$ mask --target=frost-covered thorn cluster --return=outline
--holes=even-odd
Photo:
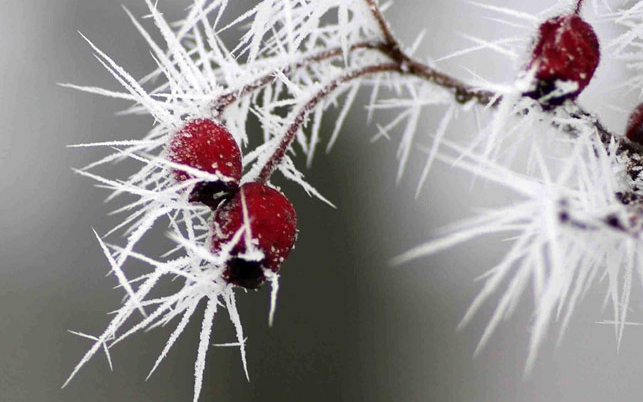
[[[127,13],[148,44],[159,67],[146,76],[137,80],[87,38],[98,59],[124,89],[120,91],[66,84],[79,90],[130,101],[129,113],[153,115],[156,124],[140,139],[81,144],[76,147],[105,147],[111,153],[77,172],[114,191],[109,199],[130,193],[136,200],[117,209],[123,220],[104,235],[95,235],[126,297],[101,336],[74,332],[95,342],[73,371],[66,384],[100,350],[111,363],[109,349],[137,332],[178,322],[151,371],[165,358],[202,303],[206,304],[196,356],[194,402],[199,398],[215,314],[225,307],[236,330],[236,341],[226,343],[238,346],[247,376],[244,334],[235,299],[237,288],[256,289],[268,282],[272,289],[269,322],[273,321],[281,271],[297,239],[295,206],[271,181],[276,174],[296,183],[307,193],[331,205],[303,176],[293,156],[301,153],[309,166],[322,141],[323,112],[338,105],[340,110],[325,147],[331,150],[360,89],[369,88],[368,121],[379,110],[395,110],[392,121],[378,123],[373,137],[399,138],[397,179],[403,177],[414,149],[424,148],[427,159],[418,184],[418,195],[434,164],[443,162],[514,194],[508,202],[453,225],[444,234],[393,259],[398,264],[450,248],[477,237],[501,233],[512,239],[506,255],[485,274],[482,289],[461,322],[465,325],[482,305],[498,294],[497,306],[480,341],[480,349],[503,319],[510,315],[527,287],[533,287],[535,310],[527,367],[531,367],[550,323],[559,321],[563,333],[577,304],[597,278],[606,277],[618,341],[622,336],[635,272],[643,279],[643,247],[640,240],[643,224],[641,107],[634,110],[625,137],[613,133],[577,101],[602,62],[622,59],[635,73],[627,85],[643,91],[643,38],[637,29],[643,22],[643,2],[617,11],[595,1],[592,16],[626,27],[626,33],[605,45],[581,12],[584,0],[565,0],[535,17],[515,10],[479,4],[472,5],[514,20],[511,24],[526,25],[535,37],[495,43],[477,41],[503,55],[524,54],[513,78],[505,83],[460,79],[414,56],[420,42],[405,48],[394,36],[381,7],[376,0],[264,0],[223,27],[222,23],[228,0],[196,0],[179,23],[169,23],[151,0],[144,0],[165,43],[159,44],[131,13]],[[175,247],[158,255],[140,248],[141,239],[153,230],[168,230]],[[110,163],[130,159],[140,167],[125,179],[109,178]],[[449,128],[455,120],[469,117],[476,120],[478,131],[464,135]],[[429,107],[444,111],[443,117],[428,129],[420,128],[422,112]],[[238,43],[226,44],[218,34],[229,27],[246,27]],[[134,259],[148,265],[151,271],[139,276],[129,275],[126,264]],[[158,296],[165,278],[181,284],[180,289]],[[424,129],[432,135],[430,145],[422,147],[418,134]],[[124,236],[124,245],[113,239],[118,233]],[[258,134],[252,120],[258,119],[261,129]]]

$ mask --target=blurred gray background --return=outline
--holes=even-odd
[[[335,211],[292,186],[285,188],[298,210],[300,238],[283,272],[275,327],[267,326],[268,291],[238,295],[248,345],[249,383],[245,380],[236,348],[210,348],[201,401],[635,401],[642,395],[643,328],[629,327],[618,354],[612,328],[594,323],[611,315],[600,310],[605,284],[598,284],[578,309],[563,340],[557,345],[557,332],[552,329],[530,376],[523,378],[532,305],[528,294],[512,319],[502,325],[479,357],[472,354],[492,310],[488,304],[465,330],[455,329],[480,285],[473,280],[497,261],[504,247],[497,239],[476,241],[449,252],[392,269],[387,260],[430,237],[440,225],[467,216],[486,195],[469,192],[469,177],[438,165],[419,199],[413,199],[423,159],[417,153],[404,180],[395,186],[395,142],[368,142],[376,126],[365,127],[363,110],[357,106],[336,148],[328,155],[320,154],[307,174],[308,180],[339,207]],[[137,78],[155,67],[146,45],[119,6],[123,3],[139,17],[147,12],[143,0],[4,0],[0,2],[0,91],[2,95],[0,162],[0,402],[149,401],[191,401],[199,324],[197,318],[150,380],[144,381],[172,327],[137,335],[113,350],[114,372],[110,372],[104,357],[98,354],[66,389],[59,388],[91,342],[68,333],[68,328],[98,335],[109,321],[108,312],[118,307],[122,294],[113,277],[106,276],[109,268],[90,229],[105,232],[119,218],[106,215],[120,203],[104,204],[106,192],[71,171],[103,155],[101,150],[66,149],[67,144],[139,137],[151,127],[149,118],[114,117],[126,104],[58,87],[56,81],[119,88],[76,31],[81,31]],[[423,27],[429,32],[418,53],[436,58],[472,45],[459,32],[492,40],[523,33],[483,17],[492,15],[464,2],[448,0],[404,1],[396,3],[387,14],[401,40],[409,44]],[[608,89],[624,77],[623,67],[603,62],[583,101],[619,131],[634,98]],[[502,81],[515,74],[507,62],[492,53],[482,52],[441,64],[447,71],[466,78],[466,67],[491,80]],[[488,1],[535,14],[553,1]],[[229,342],[233,333],[224,310],[216,321],[215,341]],[[160,1],[160,9],[171,19],[179,18],[187,1]],[[427,132],[441,113],[438,109],[425,113]],[[631,319],[640,318],[640,297],[635,297]],[[255,3],[236,0],[233,6],[245,10]],[[471,130],[466,120],[452,130]],[[597,25],[608,35],[609,25]]]

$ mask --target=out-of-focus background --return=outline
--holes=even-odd
[[[601,309],[605,283],[599,283],[580,306],[560,344],[554,326],[529,377],[523,375],[532,305],[527,294],[512,319],[502,324],[485,349],[474,359],[473,354],[493,306],[487,304],[468,327],[458,332],[455,328],[481,285],[473,280],[491,266],[506,246],[498,239],[473,242],[454,250],[399,267],[388,266],[388,259],[431,237],[441,225],[469,215],[473,208],[498,196],[469,191],[470,178],[445,166],[437,166],[418,200],[413,197],[423,158],[417,153],[405,178],[395,185],[395,142],[368,142],[376,127],[364,125],[364,111],[357,105],[336,148],[328,155],[319,155],[307,173],[308,180],[338,206],[337,211],[308,197],[297,186],[284,187],[298,209],[300,235],[296,249],[284,268],[275,326],[267,326],[268,290],[238,295],[247,341],[251,382],[245,380],[236,348],[210,348],[201,401],[629,401],[639,400],[643,390],[643,328],[629,327],[618,353],[613,328],[595,323],[611,314]],[[100,149],[66,149],[66,144],[141,137],[150,127],[150,119],[114,115],[128,105],[56,86],[57,81],[117,89],[118,85],[98,63],[77,31],[85,34],[137,78],[155,67],[151,54],[119,5],[124,3],[137,17],[147,13],[143,0],[5,0],[0,3],[0,190],[0,402],[188,401],[192,398],[193,370],[199,326],[197,318],[154,375],[144,381],[172,327],[136,335],[113,350],[114,372],[110,372],[104,357],[98,354],[66,389],[59,388],[91,342],[66,332],[70,329],[98,335],[122,298],[91,229],[104,233],[119,218],[106,215],[120,203],[104,204],[106,191],[70,171],[102,156]],[[428,32],[418,54],[437,58],[472,45],[461,33],[492,40],[526,33],[487,18],[493,15],[461,0],[399,1],[386,13],[401,41],[410,44],[422,28]],[[582,101],[620,131],[627,112],[635,101],[610,88],[625,77],[624,68],[604,62]],[[447,71],[466,78],[469,70],[500,83],[516,73],[508,62],[488,51],[442,63]],[[533,15],[554,2],[505,0],[486,3],[513,7]],[[233,333],[224,310],[215,322],[215,341],[230,342]],[[160,1],[159,8],[171,19],[179,18],[188,1]],[[253,1],[237,0],[228,14],[254,6]],[[427,129],[441,116],[439,110],[425,113]],[[608,24],[596,24],[600,35],[613,35]],[[640,303],[637,297],[631,317],[640,317]],[[471,130],[471,122],[465,121],[453,130]]]

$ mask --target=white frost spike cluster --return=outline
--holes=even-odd
[[[138,284],[137,289],[117,312],[104,332],[99,337],[83,336],[95,340],[94,344],[81,360],[63,386],[67,384],[93,355],[101,349],[105,352],[111,365],[109,349],[138,331],[150,329],[165,325],[176,318],[180,320],[151,370],[150,375],[166,356],[191,319],[199,303],[203,300],[207,301],[195,366],[195,402],[198,398],[202,382],[206,356],[205,352],[209,348],[214,315],[219,305],[224,305],[237,332],[237,344],[240,348],[244,368],[248,377],[245,355],[245,342],[240,319],[235,302],[233,288],[220,278],[229,251],[224,248],[218,256],[213,256],[206,250],[194,248],[196,238],[174,239],[186,250],[186,256],[166,261],[158,261],[136,252],[107,245],[96,235],[110,263],[113,272],[119,274],[119,280],[124,274],[114,258],[115,255],[128,257],[142,261],[152,268],[152,272],[129,280],[130,284]],[[148,297],[155,287],[164,277],[171,277],[175,282],[182,279],[183,288],[168,296]],[[135,313],[137,306],[148,311],[138,323],[128,328],[124,328],[125,322]],[[231,244],[239,239],[245,230],[241,230],[231,239]],[[209,265],[203,265],[205,260]],[[172,220],[173,225],[178,221]]]
[[[479,308],[497,292],[501,295],[493,315],[480,341],[478,351],[483,347],[499,323],[510,315],[530,284],[533,289],[535,308],[527,368],[531,368],[549,324],[553,321],[560,321],[561,336],[577,303],[596,279],[606,276],[609,284],[608,295],[612,305],[617,338],[620,343],[626,319],[634,270],[643,278],[643,244],[630,233],[640,230],[640,223],[632,223],[633,227],[616,227],[613,221],[628,222],[632,212],[616,198],[615,194],[630,188],[624,160],[616,156],[616,144],[606,149],[594,127],[577,120],[566,118],[564,113],[544,114],[532,100],[526,98],[514,104],[515,99],[507,98],[479,137],[494,140],[492,146],[482,141],[472,150],[446,140],[442,141],[442,153],[436,158],[512,192],[506,204],[445,229],[445,234],[394,259],[396,264],[439,252],[478,237],[494,234],[505,234],[511,241],[511,247],[499,263],[483,275],[484,285],[460,324],[465,325]],[[574,129],[575,135],[562,135],[559,126]],[[503,133],[494,137],[491,132]]]
[[[625,28],[624,32],[618,37],[613,40],[605,47],[613,54],[612,58],[625,62],[626,66],[634,72],[633,76],[624,82],[620,87],[626,90],[638,89],[639,93],[639,97],[643,96],[643,52],[640,51],[643,44],[643,32],[641,28],[643,21],[643,3],[636,2],[631,8],[614,12],[611,16],[615,23]]]

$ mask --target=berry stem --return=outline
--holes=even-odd
[[[492,92],[484,90],[478,90],[466,84],[459,80],[411,58],[401,51],[398,44],[392,43],[378,48],[399,65],[402,72],[433,83],[441,87],[453,90],[456,101],[463,104],[474,98],[480,104],[486,106],[490,104],[495,98],[494,105],[500,99]]]
[[[446,74],[440,72],[422,63],[412,59],[401,50],[401,45],[395,38],[388,23],[375,0],[365,0],[375,19],[382,33],[384,44],[378,48],[382,52],[405,68],[409,70],[408,73],[431,82],[442,87],[454,90],[455,99],[460,103],[465,103],[474,98],[482,105],[488,105],[495,96],[492,92],[476,90],[462,82]]]
[[[388,23],[384,17],[380,9],[375,0],[365,0],[381,30],[384,38],[384,42],[390,45],[398,46],[398,41],[394,37]]]
[[[286,131],[282,139],[277,148],[260,171],[258,181],[265,184],[270,178],[275,169],[281,162],[292,142],[295,138],[297,132],[305,121],[306,116],[329,94],[343,84],[367,75],[388,72],[396,72],[405,73],[399,63],[385,63],[365,67],[350,72],[337,78],[326,85],[311,98],[296,114],[292,122]]]
[[[578,0],[574,10],[574,14],[578,15],[579,14],[581,9],[584,2],[584,0]]]

